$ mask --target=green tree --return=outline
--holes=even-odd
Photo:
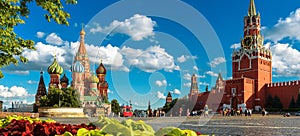
[[[118,114],[120,111],[120,106],[117,100],[115,99],[114,98],[111,102],[111,108],[112,112],[115,112],[113,113]]]
[[[296,103],[294,98],[293,96],[289,105],[289,108],[296,108]]]
[[[164,105],[162,110],[166,112],[164,113],[166,113],[170,114],[168,112],[171,110],[176,103],[178,99],[178,98],[174,99],[173,99],[171,103],[167,103]]]
[[[29,4],[35,2],[37,6],[38,6],[45,10],[46,14],[44,15],[48,22],[50,22],[52,18],[56,23],[69,26],[68,20],[66,20],[70,18],[70,14],[63,10],[63,5],[60,0],[46,0],[48,1],[42,0],[1,0],[0,3],[0,61],[0,69],[11,64],[17,65],[20,60],[24,64],[29,60],[22,55],[23,50],[26,49],[35,50],[34,43],[32,40],[28,40],[24,39],[20,36],[17,35],[14,31],[14,27],[21,24],[26,24],[24,19],[28,17],[30,13],[30,9],[28,7]],[[76,4],[78,0],[65,0],[66,4]],[[1,70],[0,71],[0,78],[3,78],[4,76]]]
[[[300,108],[300,93],[299,91],[298,96],[296,103],[296,108]]]
[[[79,95],[78,95],[77,91],[76,91],[70,87],[69,88],[63,89],[63,90],[55,88],[51,88],[50,87],[49,92],[46,96],[42,96],[41,99],[41,106],[61,107],[80,107]]]
[[[273,100],[273,103],[272,108],[279,108],[279,109],[283,108],[283,106],[279,97],[277,96],[275,96]]]
[[[267,99],[265,107],[268,108],[272,108],[273,104],[273,98],[270,94]]]

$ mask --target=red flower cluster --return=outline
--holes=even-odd
[[[27,120],[19,120],[13,119],[6,127],[2,128],[0,128],[0,135],[3,136],[50,136],[61,135],[65,133],[67,131],[73,134],[73,135],[77,134],[78,129],[82,128],[86,128],[88,130],[92,130],[96,129],[96,126],[91,124],[87,125],[85,124],[73,125],[69,124],[65,124],[50,122],[44,122],[46,121],[40,122],[35,122],[31,123]]]

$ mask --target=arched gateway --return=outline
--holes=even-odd
[[[238,98],[237,97],[233,97],[231,101],[231,107],[233,110],[237,110],[238,108]]]

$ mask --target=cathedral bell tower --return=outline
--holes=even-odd
[[[244,28],[243,30],[244,36],[241,40],[241,48],[233,51],[232,58],[232,77],[235,78],[244,78],[244,77],[253,79],[255,82],[254,88],[255,96],[255,106],[262,105],[260,98],[264,98],[264,93],[261,91],[265,83],[272,83],[272,55],[271,51],[263,46],[263,37],[260,32],[261,26],[260,14],[256,12],[255,3],[254,5],[254,0],[250,0],[250,4],[248,10],[248,14],[244,18]],[[243,90],[246,91],[253,91],[251,90]]]
[[[106,69],[103,64],[102,61],[102,59],[100,63],[100,64],[97,69],[96,72],[98,79],[99,79],[98,88],[100,94],[99,95],[106,99],[108,98],[108,84],[105,78],[106,74]]]
[[[37,92],[35,96],[35,102],[36,106],[40,106],[41,102],[40,104],[41,97],[47,95],[46,89],[43,76],[43,72],[41,70],[40,72],[40,80],[39,80]]]

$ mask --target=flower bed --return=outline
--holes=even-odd
[[[191,130],[182,130],[178,128],[172,127],[163,128],[155,132],[151,126],[145,123],[141,120],[137,121],[134,121],[130,119],[120,122],[114,119],[110,119],[105,117],[99,117],[99,121],[95,122],[95,124],[79,124],[75,125],[58,123],[50,119],[46,120],[42,120],[38,118],[34,118],[18,116],[8,116],[0,120],[0,134],[7,136],[53,136],[57,135],[68,136],[197,136],[201,135],[199,132],[195,132]]]

